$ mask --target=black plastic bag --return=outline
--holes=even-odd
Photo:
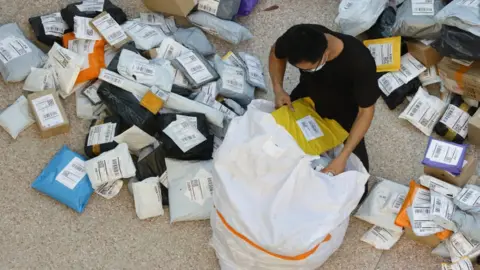
[[[443,56],[460,59],[467,60],[480,60],[480,37],[477,36],[471,33],[452,26],[443,25],[440,38],[436,40],[430,45],[434,48]]]
[[[377,20],[375,24],[368,30],[367,29],[366,33],[369,39],[377,39],[381,38],[392,37],[393,35],[392,31],[395,23],[396,17],[396,9],[390,6],[385,9]]]
[[[48,46],[52,46],[55,42],[62,46],[63,48],[63,44],[62,37],[57,36],[53,35],[46,35],[44,25],[42,22],[41,16],[39,16],[35,17],[29,18],[29,22],[33,30],[37,40],[42,43]],[[65,29],[64,33],[67,33],[72,31],[72,29]]]
[[[166,175],[167,170],[165,160],[166,154],[161,142],[159,142],[159,145],[152,145],[142,149],[136,162],[136,166],[137,170],[136,176],[139,181],[152,177],[160,177],[161,181],[168,181],[167,174]],[[163,184],[161,185],[162,201],[162,205],[168,205],[168,190]]]
[[[387,97],[383,91],[381,91],[381,95],[383,99],[389,108],[390,110],[394,110],[397,106],[403,103],[407,96],[415,94],[420,86],[422,86],[421,82],[420,81],[417,77],[412,80],[408,83],[401,86],[392,92]],[[377,73],[378,77],[379,78],[385,74],[387,73]]]
[[[106,143],[92,145],[88,146],[90,131],[86,137],[84,149],[85,153],[88,157],[93,158],[99,155],[104,152],[114,149],[118,144],[114,141]],[[115,123],[116,125],[112,135],[116,136],[120,134],[122,129],[120,117],[116,116],[110,116],[102,119],[93,120],[91,124],[90,129],[95,126],[110,123]]]
[[[463,143],[466,138],[467,134],[463,136],[453,129],[449,127],[440,121],[435,125],[434,129],[437,134],[448,140],[459,144]],[[452,105],[467,113],[468,115],[473,116],[478,108],[476,107],[472,107],[465,103],[463,99],[460,95],[455,94],[452,98],[449,106],[445,112],[441,119],[442,119],[449,114],[450,116],[453,114],[450,107]],[[458,124],[460,128],[465,127],[463,128],[468,128],[468,119],[463,119],[467,122],[460,123],[456,121],[456,125]],[[462,119],[458,119],[458,121],[462,120]]]
[[[214,136],[209,133],[209,126],[206,118],[204,114],[196,113],[181,113],[177,114],[171,113],[166,114],[162,114],[158,116],[157,124],[159,137],[160,141],[163,142],[163,146],[166,152],[166,157],[178,159],[183,160],[208,160],[212,159],[213,148],[214,144]],[[173,122],[177,120],[177,115],[181,115],[195,117],[197,121],[197,128],[202,135],[204,135],[207,140],[199,144],[186,152],[183,152],[171,138],[162,131],[169,126]]]
[[[102,82],[97,92],[99,96],[110,111],[120,117],[124,125],[122,129],[129,126],[135,125],[152,136],[155,134],[155,115],[142,106],[136,97],[131,93],[106,82]]]
[[[79,10],[77,6],[84,2],[77,2],[72,4],[67,5],[61,12],[62,17],[69,27],[70,29],[74,29],[74,17],[77,16],[84,17],[93,18],[100,14],[100,11],[86,11],[84,12]],[[113,4],[112,4],[110,0],[105,0],[103,10],[110,14],[115,21],[120,25],[127,21],[127,15],[123,11],[123,10]]]

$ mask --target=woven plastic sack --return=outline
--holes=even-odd
[[[290,110],[286,105],[273,112],[272,115],[276,121],[277,124],[284,127],[292,136],[304,152],[311,155],[319,155],[338,146],[344,142],[348,136],[348,133],[335,120],[322,118],[316,112],[314,102],[309,98],[304,98],[293,102],[292,104],[294,111]]]
[[[72,151],[64,145],[57,154],[52,159],[32,184],[32,188],[37,190],[44,194],[49,196],[58,201],[66,205],[76,211],[82,213],[93,191],[89,178],[85,170],[85,158],[78,154]]]
[[[272,102],[261,100],[254,100],[249,106],[245,115],[233,119],[227,134],[214,159],[213,198],[215,209],[211,218],[213,237],[212,243],[222,268],[227,269],[315,269],[321,266],[342,243],[350,215],[358,203],[363,193],[365,184],[369,176],[359,159],[354,155],[350,156],[344,173],[332,177],[314,170],[310,163],[319,157],[306,155],[298,146],[296,142],[284,128],[276,123],[271,113],[275,109]],[[333,158],[343,150],[341,146],[329,153]]]
[[[243,26],[235,22],[231,21],[223,20],[205,12],[198,11],[189,15],[188,18],[190,22],[199,27],[204,31],[210,34],[233,44],[239,44],[240,42],[249,40],[254,37],[249,30]]]
[[[439,37],[441,28],[441,24],[437,22],[434,15],[414,15],[412,11],[412,0],[405,0],[405,2],[398,8],[397,13],[397,18],[393,30],[394,35],[409,37],[420,39],[435,39]],[[434,14],[436,14],[443,8],[443,4],[442,0],[434,0]]]
[[[40,68],[44,65],[46,58],[45,54],[27,39],[16,23],[0,25],[0,51],[2,52],[0,55],[0,72],[5,82],[16,82],[23,81],[29,74],[32,67]]]
[[[204,56],[207,56],[215,54],[216,50],[214,46],[210,42],[200,28],[194,27],[189,28],[181,28],[176,31],[173,36],[177,42],[181,43],[186,47],[190,49],[195,50]]]
[[[387,6],[389,0],[342,0],[339,6],[338,11],[338,15],[335,19],[335,23],[339,25],[342,33],[354,36],[356,36],[366,31],[372,27],[375,23],[381,14]]]

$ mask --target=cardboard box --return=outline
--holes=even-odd
[[[424,166],[424,173],[432,176],[449,183],[456,186],[461,187],[465,186],[465,185],[476,172],[477,163],[477,159],[475,154],[466,153],[468,154],[465,157],[467,164],[464,166],[460,175],[456,176],[444,170],[432,167]]]
[[[153,11],[158,12],[164,13],[164,15],[168,14],[182,17],[186,17],[193,9],[196,5],[198,1],[192,0],[142,0],[147,8]]]
[[[480,110],[476,110],[478,111],[471,117],[470,116],[468,127],[468,136],[467,138],[469,142],[476,145],[480,145]]]
[[[28,95],[28,99],[31,110],[36,120],[37,125],[40,131],[40,135],[42,138],[46,138],[69,132],[70,126],[67,116],[61,103],[57,93],[55,90],[45,90],[47,91],[36,92]]]
[[[415,241],[424,245],[430,246],[430,247],[434,248],[438,246],[441,242],[441,240],[435,235],[434,235],[423,237],[415,235],[415,234],[411,228],[409,228],[405,227],[404,229],[405,235],[407,238]]]
[[[426,67],[428,68],[438,63],[442,60],[443,56],[440,55],[435,49],[420,42],[416,41],[408,41],[407,43],[408,51],[409,53]]]
[[[469,66],[465,66],[456,62],[452,61],[450,58],[444,57],[437,66],[439,74],[443,81],[446,89],[452,92],[469,97],[473,99],[480,100],[480,62],[474,62]]]

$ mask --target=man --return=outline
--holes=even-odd
[[[360,41],[353,37],[332,31],[320,25],[306,24],[300,24],[292,27],[277,40],[271,50],[269,61],[269,69],[275,95],[275,102],[277,107],[286,105],[291,107],[291,102],[302,97],[311,97],[320,116],[336,120],[343,128],[349,132],[349,136],[340,155],[333,160],[323,171],[327,173],[339,174],[345,170],[347,159],[353,151],[363,163],[367,170],[369,170],[369,162],[364,137],[370,126],[374,115],[374,105],[381,93],[377,82],[375,62],[369,51]],[[283,82],[287,61],[300,70],[300,82],[289,97],[283,86]]]

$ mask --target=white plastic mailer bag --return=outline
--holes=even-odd
[[[370,176],[359,159],[353,154],[348,159],[345,172],[336,176],[331,176],[314,170],[311,165],[311,161],[319,158],[306,155],[287,131],[281,126],[277,124],[271,113],[274,109],[274,103],[263,100],[253,100],[244,116],[233,118],[224,140],[215,155],[214,162],[213,195],[215,210],[212,214],[213,245],[223,269],[314,269],[322,265],[328,258],[342,243],[351,213],[357,205],[364,191],[364,186]],[[343,145],[328,153],[334,158],[341,152]]]
[[[154,217],[159,216],[163,216],[164,212],[163,208],[162,201],[161,185],[159,177],[151,177],[141,181],[137,181],[133,180],[131,186],[132,191],[134,198],[135,206],[135,210],[137,215],[139,219],[145,219]]]
[[[448,104],[443,101],[439,98],[435,96],[429,94],[426,90],[421,87],[420,86],[417,92],[407,107],[401,114],[399,117],[400,119],[404,119],[408,121],[426,135],[430,136],[436,123],[438,122],[446,109]]]
[[[54,79],[58,80],[58,84],[60,88],[58,89],[59,93],[62,98],[66,98],[73,93],[73,88],[83,65],[84,61],[84,56],[62,47],[58,43],[54,43],[53,47],[51,49],[48,53],[49,57],[45,68],[54,68]]]
[[[245,63],[247,71],[246,76],[248,83],[252,85],[261,89],[266,89],[265,78],[263,71],[263,67],[262,63],[258,57],[245,53],[241,52],[239,53]]]
[[[166,35],[160,30],[149,25],[136,21],[128,21],[122,25],[123,29],[127,34],[134,42],[137,49],[142,50],[148,50],[153,48],[159,46],[162,41],[166,38]]]
[[[16,139],[20,133],[34,123],[36,122],[29,111],[29,107],[27,99],[22,95],[12,104],[4,110],[0,112],[0,125],[11,135],[13,139]]]
[[[104,183],[98,187],[95,191],[95,193],[105,198],[106,199],[110,199],[118,195],[120,191],[123,186],[123,180],[115,180],[117,181]]]
[[[207,56],[215,54],[215,48],[210,42],[202,30],[196,27],[193,27],[185,29],[181,28],[174,33],[175,40],[181,43],[185,46],[193,50],[195,50],[202,54],[202,55]]]
[[[46,59],[45,54],[27,39],[16,23],[0,25],[0,72],[5,82],[18,82],[24,80],[29,75],[31,67],[42,67]]]
[[[167,37],[161,42],[160,47],[153,49],[154,54],[150,56],[153,58],[162,58],[168,60],[172,60],[176,58],[182,54],[189,52],[190,50],[185,47],[181,44],[177,42],[172,38],[171,37]]]
[[[78,39],[93,40],[101,40],[102,38],[100,35],[91,25],[92,18],[83,17],[79,16],[74,16],[74,31],[75,37]]]
[[[246,106],[253,100],[255,91],[255,87],[246,82],[246,73],[243,68],[226,64],[217,54],[214,58],[215,67],[220,75],[220,80],[218,80],[217,85],[218,93],[223,96],[230,98],[240,103],[241,105]]]
[[[174,110],[180,112],[190,112],[203,113],[206,117],[209,122],[219,127],[223,127],[223,123],[224,115],[219,111],[202,103],[194,101],[171,92],[167,101],[164,106],[165,108]]]
[[[131,80],[148,86],[152,86],[154,85],[165,91],[170,92],[174,81],[175,71],[168,60],[161,59],[157,59],[150,61],[138,54],[129,50],[125,49],[121,51],[117,68],[119,74]]]
[[[480,186],[474,185],[466,185],[454,198],[454,202],[456,206],[457,206],[464,211],[471,213],[473,213],[480,214]]]
[[[365,242],[373,246],[377,249],[384,250],[388,250],[392,248],[398,241],[403,234],[403,230],[399,232],[386,229],[378,226],[374,226],[362,236],[361,241]]]
[[[444,6],[442,0],[423,1],[411,0],[406,0],[398,9],[395,23],[392,30],[395,35],[415,38],[420,39],[435,39],[439,37],[442,26],[436,19],[435,16]]]
[[[105,106],[101,100],[98,104],[93,104],[91,100],[84,94],[86,89],[97,84],[97,82],[89,86],[90,81],[79,84],[74,87],[75,96],[76,100],[76,114],[78,118],[89,120],[97,119],[101,118],[107,114],[105,112],[106,108],[106,104]],[[102,81],[96,81],[101,82]]]
[[[212,195],[213,191],[212,176],[212,161],[182,161],[167,158],[166,163],[168,179],[168,186],[170,217],[170,223],[185,221],[204,220],[209,218],[213,208]]]
[[[188,18],[191,23],[199,27],[204,31],[210,34],[233,44],[239,44],[240,42],[249,40],[254,37],[249,30],[243,26],[233,21],[223,20],[203,11],[198,11],[189,15]]]
[[[335,23],[339,24],[342,33],[354,36],[356,36],[364,32],[374,25],[378,18],[387,6],[389,0],[342,0],[339,6],[338,11],[338,15],[335,19]]]
[[[55,82],[53,74],[53,70],[51,69],[38,68],[32,67],[31,71],[26,80],[23,87],[23,90],[34,92],[48,90],[52,89],[56,90]]]
[[[169,35],[173,34],[176,30],[177,29],[175,23],[174,18],[172,17],[165,18],[163,14],[157,13],[140,13],[140,22],[150,25],[162,31],[164,34]]]
[[[382,181],[376,184],[370,192],[368,196],[359,208],[355,214],[355,217],[380,227],[397,232],[402,232],[402,228],[394,224],[396,217],[402,206],[409,189],[407,186],[389,180],[383,179]]]
[[[86,162],[86,170],[93,188],[97,189],[105,183],[113,182],[117,180],[129,178],[135,176],[136,169],[128,149],[127,144],[121,143],[114,149],[103,153],[98,157],[91,159]]]
[[[195,51],[190,51],[179,56],[172,61],[172,65],[177,69],[181,71],[185,77],[194,88],[199,88],[206,84],[210,82],[215,81],[220,77],[214,67],[210,65],[210,64],[202,55]]]
[[[435,18],[439,23],[456,27],[463,30],[467,31],[477,36],[480,36],[480,18],[479,14],[480,10],[480,2],[476,0],[454,0],[438,12]]]
[[[141,129],[134,125],[133,126],[117,136],[113,137],[115,141],[120,144],[125,142],[128,146],[128,148],[131,152],[136,153],[145,147],[151,145],[156,142],[156,139]]]

